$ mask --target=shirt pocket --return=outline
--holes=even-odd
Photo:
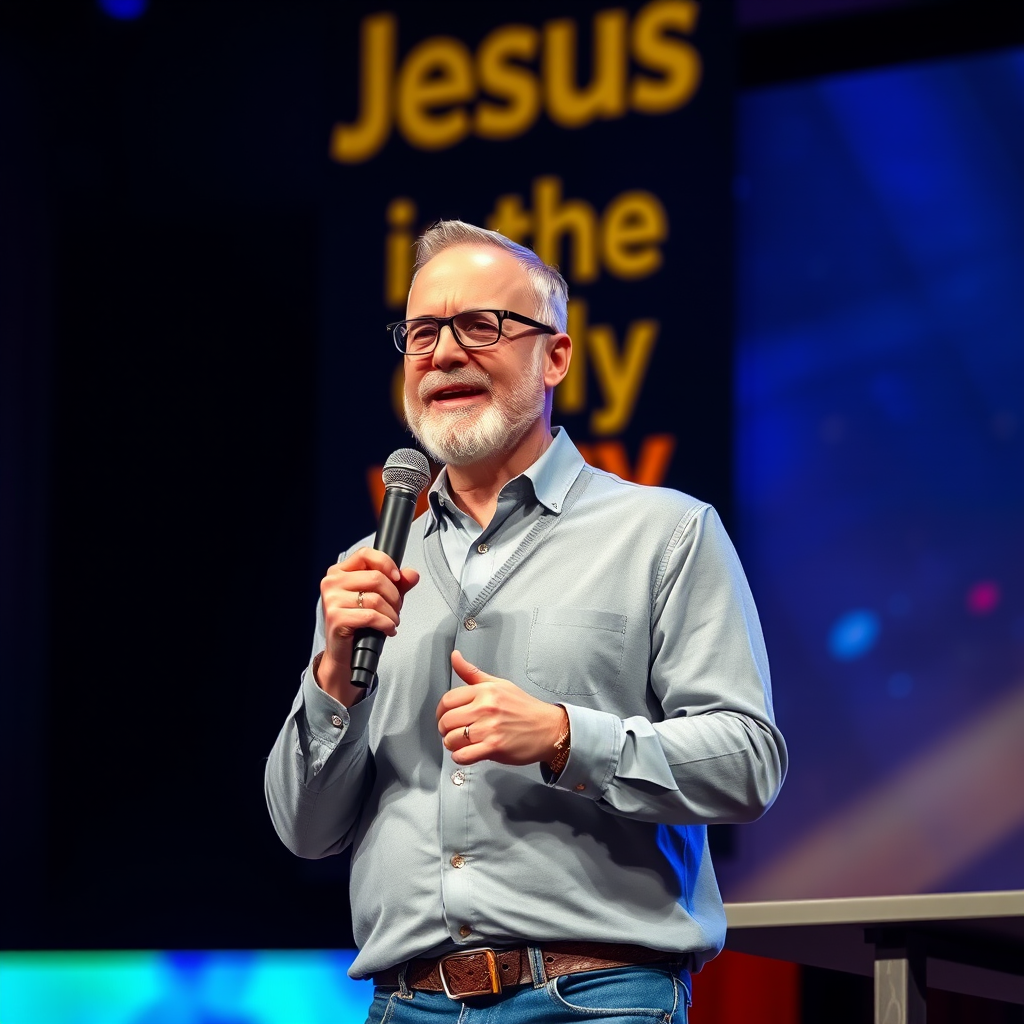
[[[533,684],[549,692],[562,695],[593,695],[615,683],[619,677],[625,644],[626,616],[602,610],[571,607],[539,608],[533,610],[527,658],[526,675]]]

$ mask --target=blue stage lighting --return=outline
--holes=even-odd
[[[99,0],[99,7],[104,13],[113,18],[121,20],[130,20],[138,18],[145,13],[148,6],[148,0]]]
[[[877,615],[870,610],[858,609],[846,613],[835,623],[829,634],[829,649],[834,658],[845,661],[856,659],[867,653],[874,645],[880,630],[880,623]]]

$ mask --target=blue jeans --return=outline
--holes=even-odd
[[[688,989],[677,975],[651,965],[585,972],[556,978],[539,986],[524,985],[495,996],[475,997],[464,1002],[449,999],[444,993],[413,991],[404,997],[398,988],[376,988],[366,1024],[571,1024],[587,1020],[601,1020],[609,1024],[687,1024]]]

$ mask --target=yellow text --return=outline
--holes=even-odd
[[[647,115],[666,115],[689,103],[699,87],[703,67],[699,53],[685,37],[694,33],[700,12],[697,0],[650,0],[631,17],[626,7],[595,11],[591,26],[591,80],[581,85],[578,81],[580,23],[574,18],[555,18],[538,27],[508,23],[491,30],[473,53],[462,39],[438,35],[419,42],[398,62],[398,17],[392,13],[370,14],[361,22],[358,112],[356,121],[334,125],[330,143],[330,157],[343,164],[358,164],[376,157],[395,129],[411,147],[429,152],[453,147],[471,135],[488,140],[507,140],[527,134],[544,111],[553,123],[568,130],[581,129],[596,121],[621,119],[631,112]]]

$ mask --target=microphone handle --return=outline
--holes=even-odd
[[[411,525],[414,518],[418,494],[400,485],[392,485],[386,489],[377,531],[373,547],[389,555],[400,568],[402,563]],[[353,647],[351,684],[363,688],[369,687],[375,679],[377,666],[386,635],[375,629],[362,629],[357,631]]]

